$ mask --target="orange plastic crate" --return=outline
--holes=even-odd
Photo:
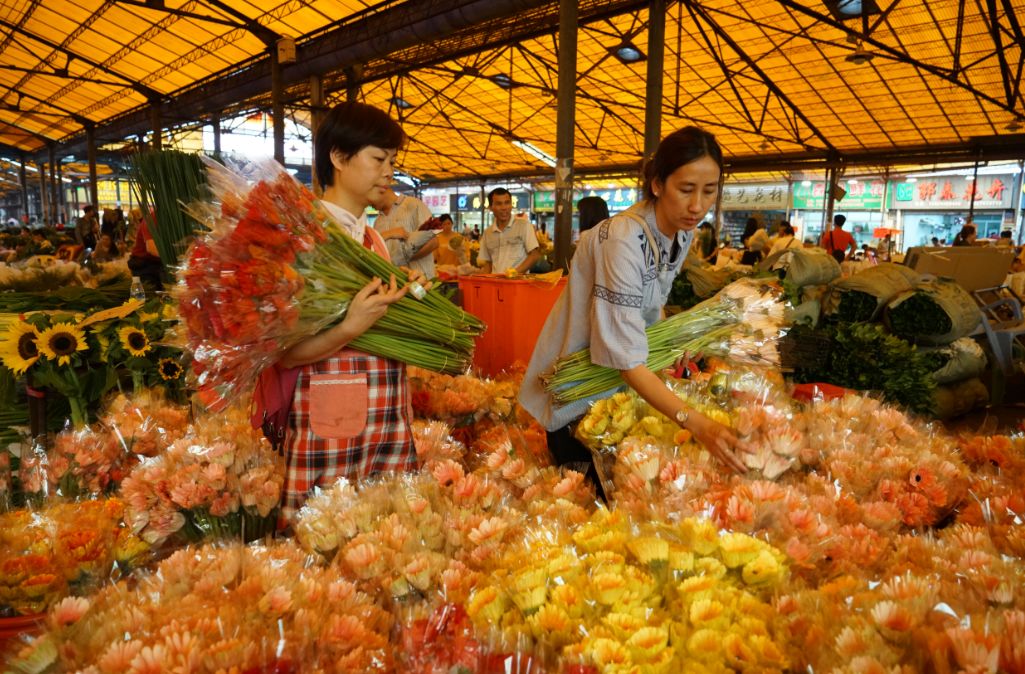
[[[459,284],[465,310],[481,319],[487,326],[485,333],[477,339],[473,361],[475,369],[482,375],[494,376],[518,362],[528,363],[547,317],[567,282],[565,276],[554,285],[525,280],[483,276],[460,277]]]

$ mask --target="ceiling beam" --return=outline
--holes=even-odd
[[[796,12],[806,15],[858,39],[865,45],[869,45],[875,49],[897,60],[929,73],[955,85],[969,92],[978,99],[982,99],[1007,112],[1022,114],[1012,106],[963,80],[958,76],[963,70],[958,68],[946,69],[927,63],[913,57],[909,53],[898,50],[876,39],[870,35],[864,35],[860,32],[825,14],[804,6],[795,0],[775,0],[780,4]]]
[[[181,9],[176,9],[167,7],[162,0],[152,1],[154,0],[114,0],[115,4],[134,6],[166,13],[178,17],[213,23],[236,29],[248,29],[245,24],[227,19],[197,13]]]
[[[67,72],[67,68],[60,70],[42,70],[3,64],[0,64],[0,70],[5,70],[19,72],[31,75],[47,76],[108,86],[119,88],[128,88],[132,85],[122,81],[118,82],[72,75]]]
[[[76,59],[94,68],[125,81],[127,87],[131,88],[151,100],[160,99],[160,94],[154,90],[131,79],[103,65],[48,39],[38,35],[6,20],[0,19],[0,26]]]

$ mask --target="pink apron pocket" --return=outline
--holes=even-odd
[[[368,389],[366,374],[314,374],[311,378],[309,391],[310,397],[310,427],[317,436],[327,439],[351,439],[361,434],[366,427],[368,412]]]

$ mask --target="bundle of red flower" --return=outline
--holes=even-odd
[[[181,276],[178,296],[180,314],[187,327],[190,344],[196,354],[193,364],[204,403],[220,408],[229,399],[233,381],[251,381],[294,337],[300,321],[300,306],[296,300],[307,284],[303,276],[293,267],[299,256],[312,251],[315,245],[328,239],[322,223],[329,219],[310,191],[282,172],[270,180],[259,181],[245,196],[226,190],[222,193],[220,218],[227,226],[194,243]]]
[[[272,161],[244,168],[244,177],[213,161],[206,162],[212,200],[188,207],[193,216],[211,229],[193,244],[181,273],[178,289],[179,312],[187,328],[200,399],[210,409],[221,410],[254,381],[260,372],[292,345],[342,318],[352,297],[375,276],[386,280],[393,274],[401,284],[407,280],[406,274],[343,233],[310,191]],[[407,297],[391,307],[387,316],[351,344],[355,348],[437,370],[461,371],[469,361],[474,336],[482,331],[482,324],[433,291],[420,302]]]

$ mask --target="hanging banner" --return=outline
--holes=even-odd
[[[841,200],[834,202],[834,211],[841,212],[856,210],[882,210],[885,182],[881,180],[853,180],[851,181],[840,181],[840,187],[846,190],[846,196]],[[793,208],[803,210],[820,210],[824,208],[825,194],[825,181],[814,181],[809,185],[794,183]]]
[[[762,210],[787,210],[787,184],[746,184],[744,185],[725,185],[723,191],[722,206],[723,210],[739,211]]]
[[[1014,174],[979,176],[977,190],[971,176],[949,176],[926,178],[921,178],[914,182],[897,182],[893,184],[894,199],[891,207],[907,210],[967,210],[972,200],[976,209],[1013,209],[1014,186],[1017,179]]]

